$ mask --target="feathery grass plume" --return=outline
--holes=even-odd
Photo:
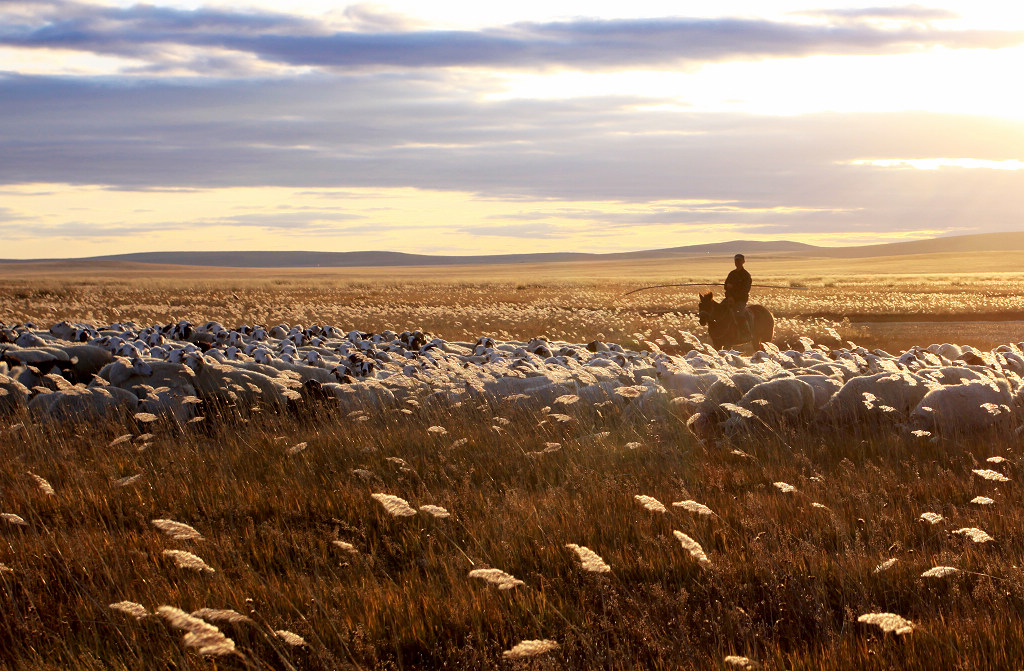
[[[464,437],[457,440],[452,443],[451,448],[457,448],[462,446],[468,443],[469,439]]]
[[[920,577],[933,578],[941,578],[953,575],[959,572],[958,568],[947,566],[937,566],[922,573]]]
[[[444,435],[448,433],[448,431],[445,427],[434,425],[427,428],[428,433],[440,435]]]
[[[555,442],[545,442],[545,446],[542,452],[545,453],[549,453],[559,451],[562,447],[561,443]]]
[[[565,394],[554,399],[553,403],[556,404],[569,405],[577,403],[581,398],[577,395],[569,394]]]
[[[952,533],[965,536],[975,543],[982,543],[994,541],[994,538],[989,535],[984,531],[978,528],[961,528],[953,531]]]
[[[516,645],[512,648],[503,652],[503,658],[508,659],[519,659],[532,657],[549,652],[558,648],[559,644],[553,640],[545,639],[539,640],[525,640]]]
[[[195,529],[187,524],[168,519],[155,519],[150,521],[156,528],[169,536],[177,540],[200,540],[204,537]]]
[[[826,506],[818,502],[811,502],[811,507],[826,510],[831,510]]]
[[[407,501],[399,497],[383,493],[375,493],[370,496],[380,503],[388,514],[398,517],[409,517],[416,514],[416,510],[410,506]]]
[[[162,554],[167,557],[171,558],[178,568],[193,570],[201,572],[205,571],[212,573],[216,571],[204,562],[201,558],[194,554],[186,551],[176,550],[164,550]]]
[[[783,493],[793,493],[797,491],[797,488],[787,483],[779,481],[772,484]]]
[[[880,573],[886,571],[894,566],[898,563],[898,558],[890,558],[876,566],[873,573]]]
[[[489,583],[497,586],[501,590],[509,590],[519,585],[526,584],[521,580],[517,579],[513,576],[499,569],[492,568],[486,569],[475,569],[470,571],[468,575],[472,578],[479,578]]]
[[[988,480],[1000,482],[1007,482],[1011,479],[998,472],[990,469],[973,469],[972,472],[981,477]]]
[[[996,464],[1003,463],[1007,461],[1007,459],[1001,456],[993,456],[986,459],[987,462]]]
[[[0,563],[0,574],[7,573],[15,573],[14,569],[1,562]]]
[[[994,504],[994,500],[991,498],[983,496],[977,496],[969,502],[980,505],[990,505]]]
[[[347,552],[351,554],[358,554],[357,548],[352,544],[345,541],[337,540],[333,540],[331,543],[343,551]]]
[[[628,442],[623,446],[627,449],[634,450],[642,447],[642,443],[634,441],[632,442]]]
[[[186,646],[194,648],[201,654],[214,656],[235,653],[235,644],[216,627],[199,618],[193,616],[178,608],[164,605],[157,608],[157,614],[168,622],[172,627],[185,631],[184,642]]]
[[[659,501],[655,498],[645,495],[635,495],[635,500],[648,511],[664,513],[668,512],[666,507]]]
[[[611,571],[611,567],[597,554],[585,546],[570,543],[565,546],[575,551],[581,562],[582,568],[587,571],[598,573],[606,573]]]
[[[126,600],[114,603],[108,605],[110,609],[128,614],[138,620],[142,619],[150,615],[147,609],[139,603]]]
[[[636,398],[643,394],[648,389],[642,385],[638,385],[636,386],[624,386],[615,388],[614,393],[624,398]]]
[[[232,609],[223,609],[203,608],[192,612],[191,615],[213,623],[224,623],[233,624],[252,623],[251,618]]]
[[[129,486],[139,481],[143,477],[143,473],[139,473],[134,475],[123,477],[112,481],[113,486],[121,488]]]
[[[702,566],[706,568],[711,568],[712,564],[699,543],[687,535],[674,529],[673,534],[680,542],[683,548],[688,551],[691,556]]]
[[[386,457],[386,461],[400,468],[407,468],[408,466],[407,462],[403,459],[396,457]]]
[[[287,449],[286,454],[290,456],[297,454],[301,452],[307,448],[308,444],[307,442],[300,442]]]
[[[145,412],[139,412],[134,414],[134,418],[141,423],[151,423],[157,421],[158,418],[156,414]]]
[[[0,513],[0,519],[4,520],[12,524],[23,526],[27,526],[27,522],[17,514],[9,513]]]
[[[724,663],[729,666],[735,667],[739,669],[750,670],[757,669],[759,666],[757,662],[746,657],[737,655],[729,655],[724,658]]]
[[[709,507],[692,500],[684,500],[686,501],[673,502],[671,506],[679,507],[696,514],[704,516],[712,516],[713,512]]]
[[[108,447],[114,447],[121,444],[128,442],[132,440],[133,436],[132,434],[125,434],[113,439],[109,444],[108,442]]]
[[[573,421],[573,417],[569,415],[558,413],[550,413],[549,417],[560,423],[567,423]]]
[[[931,512],[925,512],[920,515],[919,518],[921,520],[929,523],[933,525],[943,521],[944,519],[942,515],[937,513]]]
[[[914,629],[914,623],[900,616],[892,613],[867,613],[859,616],[857,620],[859,622],[878,626],[885,632],[899,635],[910,634]]]
[[[919,429],[911,431],[911,435],[920,438],[927,438],[932,436],[931,432],[924,430]]]
[[[427,504],[419,507],[419,511],[427,513],[436,518],[448,518],[451,516],[448,510],[439,506]]]
[[[276,630],[274,633],[288,645],[297,647],[306,645],[306,641],[299,635],[286,630]]]
[[[39,488],[43,493],[45,495],[51,496],[55,495],[55,491],[48,481],[40,476],[32,473],[28,473],[36,482]]]

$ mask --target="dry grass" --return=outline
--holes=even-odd
[[[312,420],[290,416],[211,417],[203,432],[181,434],[161,424],[145,452],[127,443],[109,447],[124,427],[92,425],[48,431],[29,424],[0,446],[0,478],[5,510],[19,514],[28,525],[1,528],[0,560],[12,570],[0,574],[0,637],[13,643],[0,650],[0,665],[40,668],[207,668],[212,663],[157,620],[136,618],[108,607],[127,600],[146,608],[231,609],[253,620],[217,624],[236,651],[217,660],[217,668],[500,668],[504,652],[523,640],[555,639],[560,646],[536,663],[573,668],[709,668],[732,653],[757,660],[769,668],[930,668],[1011,666],[1024,651],[1024,627],[1015,615],[1024,604],[1022,500],[1018,487],[972,474],[993,452],[1009,456],[999,469],[1014,474],[1018,446],[985,440],[976,444],[936,445],[881,435],[786,435],[741,447],[753,459],[694,442],[670,410],[646,418],[580,408],[573,423],[538,425],[537,414],[512,407],[470,404],[446,410],[382,413],[360,423],[322,413]],[[201,556],[216,572],[179,570],[161,555],[183,546],[150,523],[154,519],[189,520],[202,529]],[[411,501],[436,501],[454,514],[445,520],[424,514],[393,518],[371,495],[381,489]],[[897,642],[855,623],[859,614],[893,612],[916,623],[914,634]],[[701,500],[717,514],[709,517],[674,507],[654,516],[636,503],[641,491],[663,500]],[[525,584],[499,591],[468,575],[470,570],[497,566]],[[569,543],[593,549],[613,570],[605,574],[584,572]],[[700,545],[713,561],[704,568],[679,548],[677,529]],[[953,533],[960,528],[983,528],[999,541],[975,544]],[[940,511],[946,521],[934,527],[917,521],[921,510]],[[145,480],[129,488],[110,484],[127,473],[143,472]],[[936,565],[962,569],[939,580],[920,577]],[[25,472],[47,477],[56,494],[45,495]],[[307,450],[289,457],[280,444],[307,441]],[[276,632],[291,631],[307,645],[289,646]],[[489,428],[494,415],[510,419],[501,435]],[[970,504],[982,493],[998,501],[993,507]],[[428,426],[447,425],[449,435],[430,437]],[[773,483],[792,482],[797,491],[784,495]],[[900,561],[879,573],[874,568],[890,557]],[[333,541],[344,541],[358,552],[339,552]],[[558,441],[562,449],[544,454],[545,444]]]
[[[214,414],[184,433],[159,421],[144,427],[155,435],[141,451],[122,425],[88,424],[44,429],[21,415],[0,422],[0,668],[96,669],[583,668],[711,669],[745,657],[767,669],[1016,668],[1024,652],[1024,516],[1018,439],[992,438],[938,444],[863,431],[782,433],[737,446],[696,443],[669,406],[647,416],[566,402],[554,409],[575,421],[539,423],[539,414],[508,403],[467,402],[458,407],[406,408],[354,421],[325,409],[294,414]],[[0,288],[3,321],[107,320],[326,323],[365,330],[425,328],[455,340],[487,334],[531,335],[629,342],[655,339],[688,326],[687,316],[652,314],[669,305],[663,293],[621,309],[615,296],[643,282],[535,284],[424,281],[378,286],[308,276],[265,280],[147,280],[137,287],[127,279],[6,282]],[[896,311],[907,301],[884,304],[860,281],[838,279],[800,296]],[[963,288],[965,304],[1017,310],[1005,276],[986,276]],[[238,613],[192,633],[151,615],[163,606],[189,613]],[[894,278],[895,291],[953,295],[954,278]],[[451,513],[393,516],[371,495],[382,492]],[[913,632],[898,636],[856,621],[864,614],[894,614],[913,623]],[[510,661],[502,655],[524,641],[556,641],[529,661]],[[586,572],[568,543],[591,549],[612,568],[608,573]],[[469,572],[494,567],[521,582],[512,589],[498,589]],[[203,539],[172,538],[152,520],[186,521]],[[638,505],[637,495],[690,504],[654,514]],[[708,567],[688,556],[674,530],[693,540],[712,561]],[[214,572],[176,568],[174,558],[195,552]],[[820,322],[800,315],[795,304],[778,309],[797,329]],[[995,541],[973,543],[965,530],[982,529]],[[935,567],[956,567],[941,578],[921,577]],[[935,526],[918,520],[922,510],[942,516]],[[1008,482],[974,474],[996,469]]]

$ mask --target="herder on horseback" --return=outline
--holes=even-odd
[[[743,254],[736,254],[734,258],[735,268],[728,275],[724,283],[725,301],[728,305],[736,324],[738,335],[744,340],[750,337],[751,331],[750,315],[746,309],[752,282],[751,275],[744,268],[745,258]]]

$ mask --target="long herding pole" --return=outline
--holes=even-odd
[[[622,297],[641,291],[649,289],[672,287],[699,286],[716,286],[720,284],[719,282],[709,283],[693,283],[671,284],[656,285],[643,287],[630,291],[622,295]],[[787,289],[804,290],[808,287],[798,287],[778,285],[770,285],[752,284],[751,287],[766,288],[774,288]]]

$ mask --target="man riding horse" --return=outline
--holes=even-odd
[[[736,254],[734,257],[735,269],[728,274],[724,284],[725,298],[729,305],[738,330],[744,339],[749,337],[751,332],[750,316],[746,309],[752,282],[751,275],[744,268],[745,259],[743,254]]]

